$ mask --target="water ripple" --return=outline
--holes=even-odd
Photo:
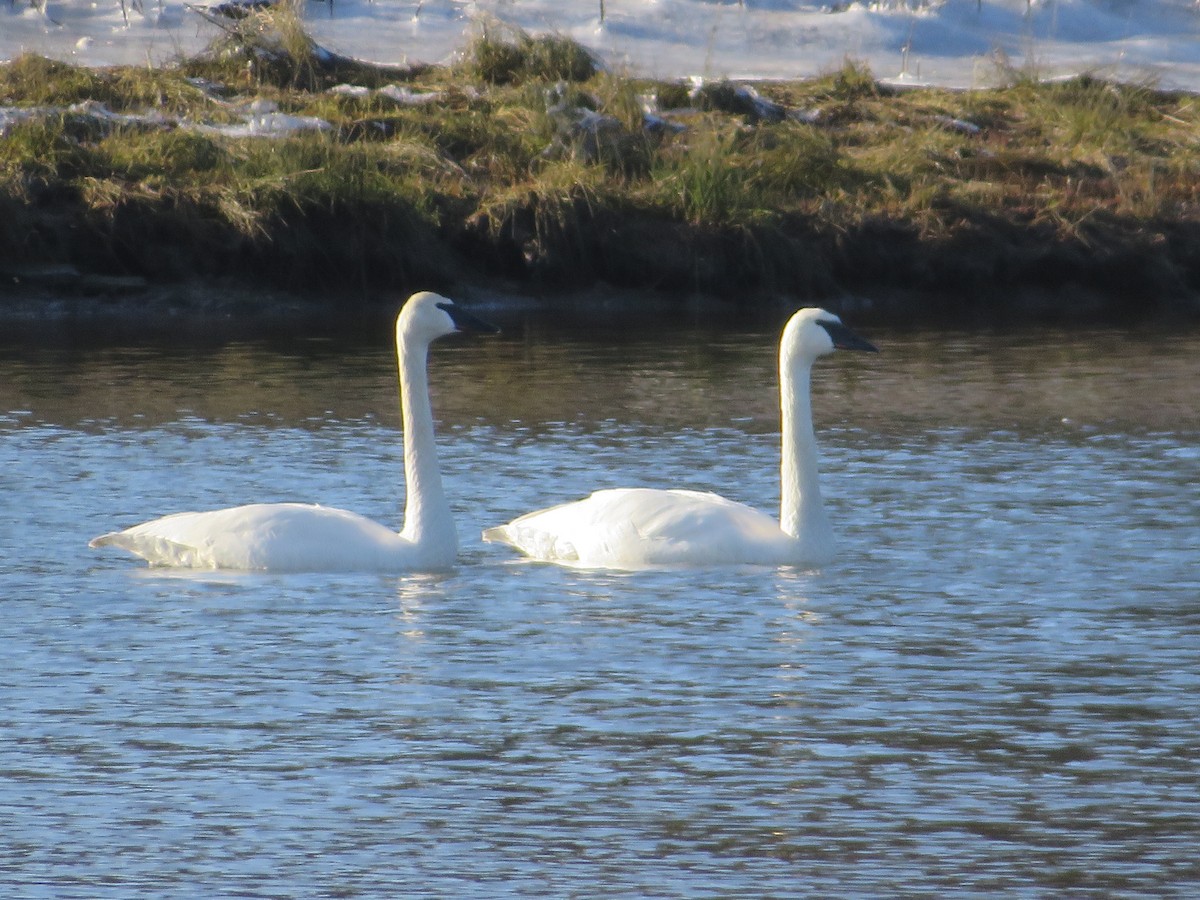
[[[1188,896],[1200,886],[1197,858],[1200,692],[1195,429],[915,427],[902,415],[877,427],[835,427],[821,433],[827,498],[844,550],[824,571],[742,569],[612,574],[575,572],[523,562],[476,539],[478,526],[604,485],[643,483],[713,487],[768,511],[777,503],[777,433],[735,401],[718,409],[709,395],[711,424],[568,417],[527,420],[453,411],[440,436],[447,485],[465,543],[463,565],[439,576],[290,576],[154,572],[85,549],[91,534],[153,514],[260,499],[316,499],[398,524],[401,504],[399,435],[387,416],[308,414],[232,420],[206,414],[133,422],[127,410],[67,423],[37,411],[0,422],[0,484],[12,512],[0,522],[4,666],[0,679],[0,882],[8,896],[698,896]],[[681,390],[702,391],[712,373],[685,373]]]

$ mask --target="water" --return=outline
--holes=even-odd
[[[386,337],[296,332],[274,339],[225,335],[97,344],[70,334],[0,346],[0,647],[0,885],[9,897],[982,896],[1194,896],[1199,888],[1200,697],[1200,412],[1197,334],[1028,332],[984,335],[867,331],[883,354],[841,354],[820,364],[814,396],[827,498],[843,554],[824,571],[743,569],[594,575],[526,563],[477,539],[479,529],[531,508],[618,484],[709,486],[766,510],[778,503],[772,322],[726,330],[648,317],[612,327],[498,313],[505,335],[440,344],[432,371],[445,477],[465,546],[462,565],[449,574],[388,577],[157,572],[85,545],[91,535],[166,512],[260,500],[317,500],[399,523],[401,457],[392,363]]]

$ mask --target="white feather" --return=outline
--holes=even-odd
[[[809,395],[809,373],[814,360],[838,347],[873,351],[875,347],[848,332],[837,317],[818,308],[798,311],[785,328],[779,345],[782,423],[781,514],[780,522],[752,508],[711,493],[641,488],[596,491],[588,498],[523,515],[506,524],[484,530],[483,540],[507,544],[534,559],[582,568],[636,569],[661,566],[747,564],[774,565],[822,565],[834,556],[834,536],[821,501]]]
[[[119,547],[145,559],[153,566],[280,571],[395,571],[448,568],[455,562],[459,544],[438,468],[426,372],[427,349],[433,340],[456,331],[464,321],[484,330],[496,330],[453,309],[451,300],[425,291],[411,296],[396,319],[396,340],[404,431],[406,492],[405,527],[401,534],[352,512],[315,505],[295,503],[258,503],[211,511],[178,513],[92,539],[90,547]]]

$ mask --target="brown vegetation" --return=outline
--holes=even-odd
[[[595,284],[714,294],[747,304],[780,297],[799,302],[849,295],[872,298],[875,311],[915,319],[937,312],[986,318],[1196,315],[1200,310],[1200,98],[1084,77],[1049,85],[1013,72],[1004,87],[959,92],[885,89],[853,63],[818,80],[753,85],[654,83],[605,73],[582,47],[561,39],[485,32],[456,68],[380,69],[325,54],[285,17],[249,16],[206,55],[167,69],[89,70],[28,56],[0,68],[0,105],[22,111],[0,131],[0,272],[9,286],[51,272],[101,291],[198,279],[313,293],[347,304],[384,293],[499,279],[518,290],[557,291]],[[226,128],[271,109],[327,125],[268,139]]]

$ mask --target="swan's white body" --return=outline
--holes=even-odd
[[[782,424],[781,513],[779,522],[748,506],[712,494],[686,490],[620,489],[598,491],[585,499],[534,512],[483,532],[485,541],[506,543],[535,559],[582,568],[636,569],[656,566],[749,564],[770,565],[821,565],[832,559],[836,542],[821,499],[810,399],[810,372],[815,360],[837,348],[875,351],[874,347],[845,328],[837,317],[820,309],[802,309],[789,320],[780,341],[780,379]]]
[[[192,568],[284,571],[380,571],[450,567],[457,549],[445,539],[421,544],[356,513],[328,507],[299,503],[260,503],[210,511],[177,513],[92,540],[91,547],[117,546],[147,560],[151,565]]]
[[[117,546],[147,560],[152,566],[281,571],[382,571],[433,570],[451,567],[457,558],[458,540],[449,505],[444,494],[437,459],[427,377],[428,346],[436,339],[459,330],[496,331],[454,307],[451,300],[426,291],[413,295],[403,307],[396,321],[396,342],[403,421],[405,474],[407,488],[404,530],[399,533],[350,511],[298,503],[262,503],[204,512],[183,512],[98,537],[89,542],[92,547]]]

